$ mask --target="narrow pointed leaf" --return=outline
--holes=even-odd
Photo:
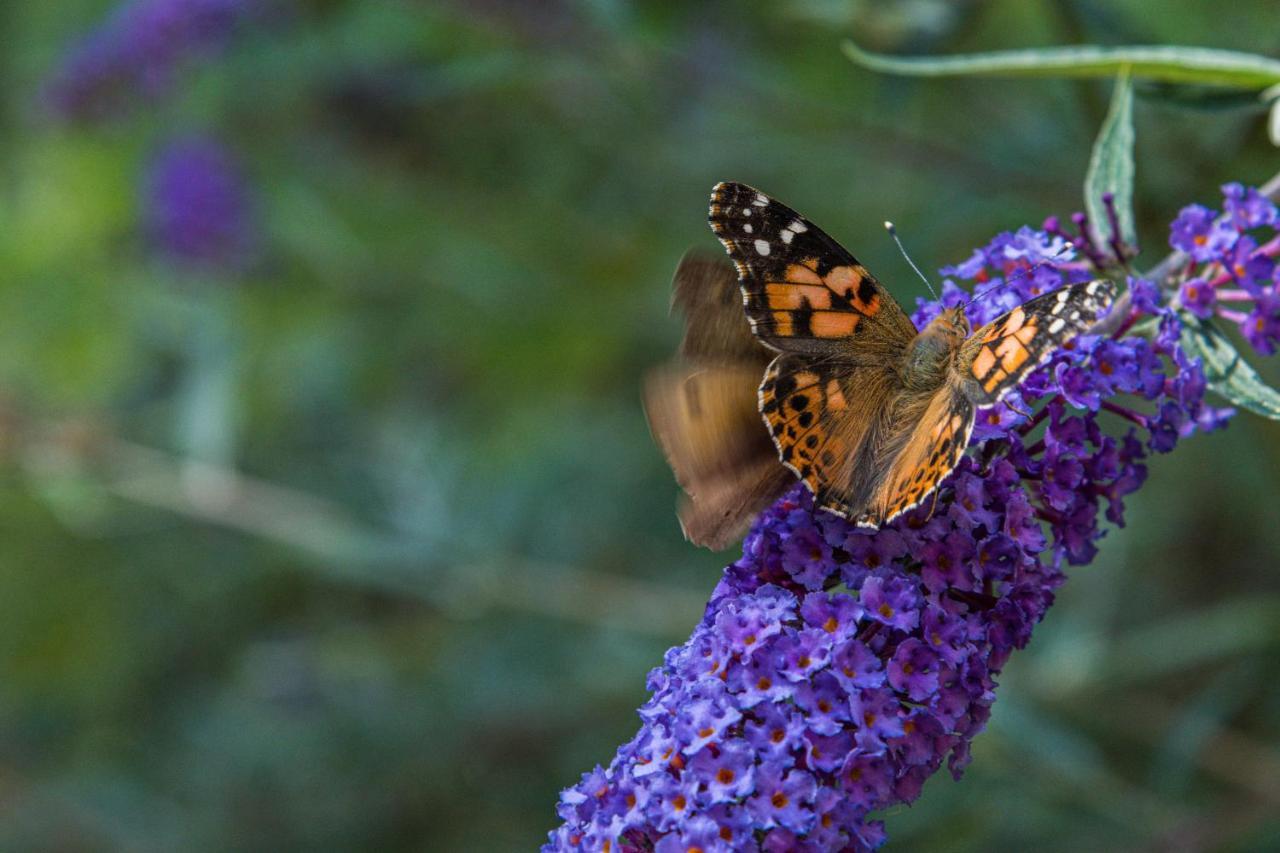
[[[1132,115],[1133,88],[1127,71],[1123,70],[1116,80],[1110,108],[1094,145],[1086,177],[1084,190],[1086,210],[1097,234],[1104,242],[1111,237],[1111,227],[1103,197],[1109,192],[1113,197],[1122,242],[1132,245],[1136,242],[1133,210],[1134,160],[1134,131]]]
[[[1259,375],[1246,361],[1221,331],[1208,321],[1202,321],[1187,312],[1181,312],[1183,327],[1181,342],[1188,354],[1202,358],[1204,372],[1209,388],[1233,404],[1272,419],[1280,420],[1280,392],[1265,383]]]
[[[1106,47],[1088,45],[955,55],[943,57],[899,57],[868,52],[847,39],[843,44],[844,51],[851,60],[869,69],[886,73],[919,76],[985,75],[990,76],[1113,76],[1127,65],[1134,77],[1148,80],[1257,89],[1280,83],[1280,61],[1267,57],[1235,51],[1185,46],[1128,46]]]

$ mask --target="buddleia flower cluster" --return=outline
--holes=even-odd
[[[1090,562],[1108,523],[1124,525],[1125,498],[1144,484],[1148,455],[1167,452],[1193,431],[1219,429],[1233,412],[1206,404],[1204,372],[1181,346],[1182,310],[1231,318],[1262,353],[1274,350],[1276,335],[1276,208],[1255,190],[1225,186],[1224,213],[1188,206],[1173,224],[1171,242],[1186,260],[1161,282],[1127,276],[1128,290],[1099,329],[1062,347],[1003,402],[978,412],[971,450],[932,500],[874,532],[814,508],[809,493],[798,485],[758,518],[744,542],[741,558],[727,568],[691,637],[650,674],[640,730],[605,767],[597,767],[562,793],[548,851],[866,850],[878,847],[887,836],[875,813],[916,799],[924,782],[945,764],[957,779],[970,760],[970,744],[988,720],[1000,671],[1012,651],[1026,645],[1064,579],[1063,566]],[[1120,241],[1114,215],[1100,229],[1078,214],[1068,227],[1056,220],[1002,235],[948,270],[939,302],[921,301],[913,319],[920,328],[946,306],[965,303],[974,328],[1040,293],[1122,269],[1134,250]],[[1095,237],[1111,225],[1111,240]]]
[[[92,122],[116,115],[138,100],[154,100],[170,90],[183,66],[222,47],[258,4],[253,0],[130,0],[117,7],[108,19],[71,49],[45,91],[51,110],[66,121]]]

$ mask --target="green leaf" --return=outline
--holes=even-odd
[[[1094,145],[1085,181],[1084,191],[1086,210],[1097,233],[1105,242],[1109,233],[1107,210],[1102,197],[1108,193],[1112,193],[1122,242],[1132,245],[1136,242],[1133,210],[1134,160],[1134,131],[1132,115],[1133,89],[1127,69],[1123,69],[1117,78],[1109,110]]]
[[[1088,45],[956,55],[944,57],[898,57],[868,52],[847,39],[843,44],[844,51],[851,60],[869,69],[886,73],[930,77],[966,75],[1011,76],[1061,76],[1084,77],[1112,76],[1127,65],[1134,77],[1159,81],[1257,89],[1280,83],[1280,61],[1258,55],[1226,50],[1168,45],[1103,47]]]
[[[1180,315],[1183,326],[1181,344],[1188,354],[1202,358],[1204,372],[1210,389],[1234,404],[1269,418],[1280,420],[1280,392],[1265,383],[1253,368],[1249,365],[1221,331],[1208,321],[1202,321],[1184,310]]]
[[[1280,84],[1269,88],[1261,94],[1260,99],[1270,104],[1270,110],[1268,120],[1268,134],[1273,145],[1280,147]]]

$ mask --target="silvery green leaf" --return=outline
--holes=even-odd
[[[1108,240],[1110,226],[1103,198],[1109,192],[1113,197],[1119,228],[1121,241],[1131,245],[1136,242],[1133,210],[1134,160],[1134,131],[1132,115],[1133,89],[1127,70],[1122,70],[1117,78],[1109,110],[1094,145],[1085,181],[1084,193],[1086,209],[1095,230],[1104,241]]]
[[[1186,312],[1179,312],[1183,327],[1181,343],[1188,355],[1201,358],[1205,375],[1209,388],[1233,404],[1272,419],[1280,420],[1280,392],[1265,383],[1221,331],[1208,321],[1203,321]]]
[[[872,70],[888,73],[921,76],[987,75],[1004,76],[1112,76],[1128,65],[1133,77],[1166,82],[1189,83],[1251,89],[1258,89],[1280,83],[1280,61],[1259,55],[1227,50],[1166,45],[1105,47],[1091,45],[1006,51],[936,57],[899,57],[867,52],[846,39],[843,50],[851,60]]]

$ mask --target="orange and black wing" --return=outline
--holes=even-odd
[[[976,406],[990,405],[1015,386],[1053,350],[1090,327],[1114,301],[1114,287],[1109,281],[1099,280],[1068,287],[1037,297],[976,331],[962,346],[946,383],[928,399],[922,411],[902,413],[902,420],[912,424],[901,440],[890,440],[886,453],[893,459],[886,472],[878,476],[874,493],[857,519],[860,525],[878,527],[927,500],[958,463],[970,441]]]
[[[825,356],[837,353],[852,363],[880,363],[905,349],[917,332],[908,317],[873,275],[838,243],[793,210],[744,184],[725,182],[713,188],[708,222],[737,268],[747,316],[754,334],[770,347],[781,351]]]
[[[890,405],[897,388],[896,378],[890,366],[853,366],[783,352],[770,365],[759,388],[759,405],[782,463],[799,477],[815,496],[815,505],[847,517],[850,506],[860,506],[872,489],[877,449],[888,426]]]
[[[878,527],[925,501],[938,487],[959,462],[970,440],[975,416],[975,406],[961,389],[952,383],[947,383],[929,398],[914,424],[898,441],[891,441],[891,464],[879,476],[873,492],[855,520],[861,526]]]
[[[1073,285],[1036,297],[975,331],[963,344],[955,363],[956,379],[970,400],[979,406],[990,405],[1015,386],[1053,351],[1091,326],[1114,303],[1115,287],[1109,280],[1099,280]]]

